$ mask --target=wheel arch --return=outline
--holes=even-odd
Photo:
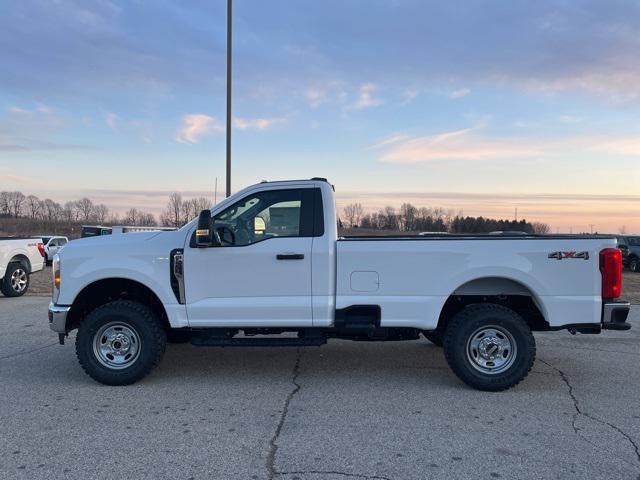
[[[523,317],[533,331],[543,331],[549,329],[548,317],[539,295],[530,287],[518,280],[504,276],[485,276],[466,281],[453,290],[444,303],[440,312],[437,329],[443,331],[454,316],[469,305],[487,303],[502,305],[513,310]]]
[[[26,268],[28,272],[26,273],[30,274],[32,270],[31,263],[29,259],[26,255],[22,254],[16,254],[11,258],[7,264],[8,265],[12,263],[18,263],[22,264],[24,268]]]
[[[111,277],[96,280],[83,287],[73,300],[67,319],[67,331],[77,328],[86,315],[96,308],[112,301],[125,299],[139,302],[149,307],[161,319],[164,329],[169,331],[170,325],[166,310],[159,296],[148,286],[136,280],[124,277]]]

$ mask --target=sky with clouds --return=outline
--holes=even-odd
[[[635,1],[528,1],[322,0],[234,0],[234,50],[233,190],[264,179],[327,177],[337,186],[340,206],[356,199],[369,209],[409,200],[418,205],[462,209],[465,214],[510,217],[518,206],[520,216],[549,222],[556,231],[617,230],[622,225],[640,234],[640,5]],[[190,1],[26,0],[5,5],[0,20],[0,187],[65,200],[87,195],[120,210],[135,204],[157,213],[172,190],[192,194],[212,192],[216,176],[224,186],[225,49],[226,5],[225,0]]]

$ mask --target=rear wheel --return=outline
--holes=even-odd
[[[456,315],[448,325],[444,338],[444,350],[447,361],[454,372],[463,382],[476,389],[487,391],[499,391],[508,389],[516,385],[527,376],[533,365],[536,353],[535,340],[528,325],[517,313],[501,305],[489,304],[476,304],[467,307]]]
[[[131,384],[145,377],[159,362],[164,354],[166,343],[166,333],[156,315],[146,306],[133,301],[119,300],[101,306],[92,311],[81,323],[76,338],[76,353],[82,367],[91,378],[106,385],[126,385]]]
[[[640,260],[636,257],[633,258],[629,260],[629,267],[630,271],[635,272],[640,272]]]
[[[29,286],[30,278],[28,269],[21,263],[10,263],[6,269],[4,277],[0,285],[0,289],[5,296],[10,297],[18,297],[24,295],[27,291]]]

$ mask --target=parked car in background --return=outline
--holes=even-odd
[[[142,232],[163,231],[171,231],[176,230],[176,228],[170,227],[144,226],[115,226],[111,227],[82,225],[81,238],[117,234]]]
[[[39,238],[42,240],[44,251],[45,264],[48,265],[52,262],[54,255],[57,254],[60,249],[68,243],[68,238],[64,236],[38,236],[33,238]]]
[[[618,244],[618,248],[622,251],[623,257],[623,265],[633,272],[640,272],[640,236],[634,236],[623,235],[617,236]]]
[[[0,290],[6,297],[18,297],[24,295],[28,290],[31,273],[42,270],[44,265],[44,244],[37,239],[32,238],[10,237],[0,237]]]
[[[83,225],[81,231],[81,238],[84,238],[105,235],[110,235],[112,232],[112,228],[98,225],[97,226],[93,225]]]
[[[518,231],[515,230],[511,231],[493,231],[488,234],[490,235],[511,236],[525,236],[532,235],[532,234],[522,231]]]

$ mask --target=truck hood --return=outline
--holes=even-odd
[[[184,247],[185,230],[171,231],[141,232],[107,235],[77,239],[68,243],[59,253],[61,260],[73,257],[87,259],[94,257],[108,257],[112,259],[134,255],[141,257],[147,256],[152,257],[159,255],[167,256],[172,249]]]

